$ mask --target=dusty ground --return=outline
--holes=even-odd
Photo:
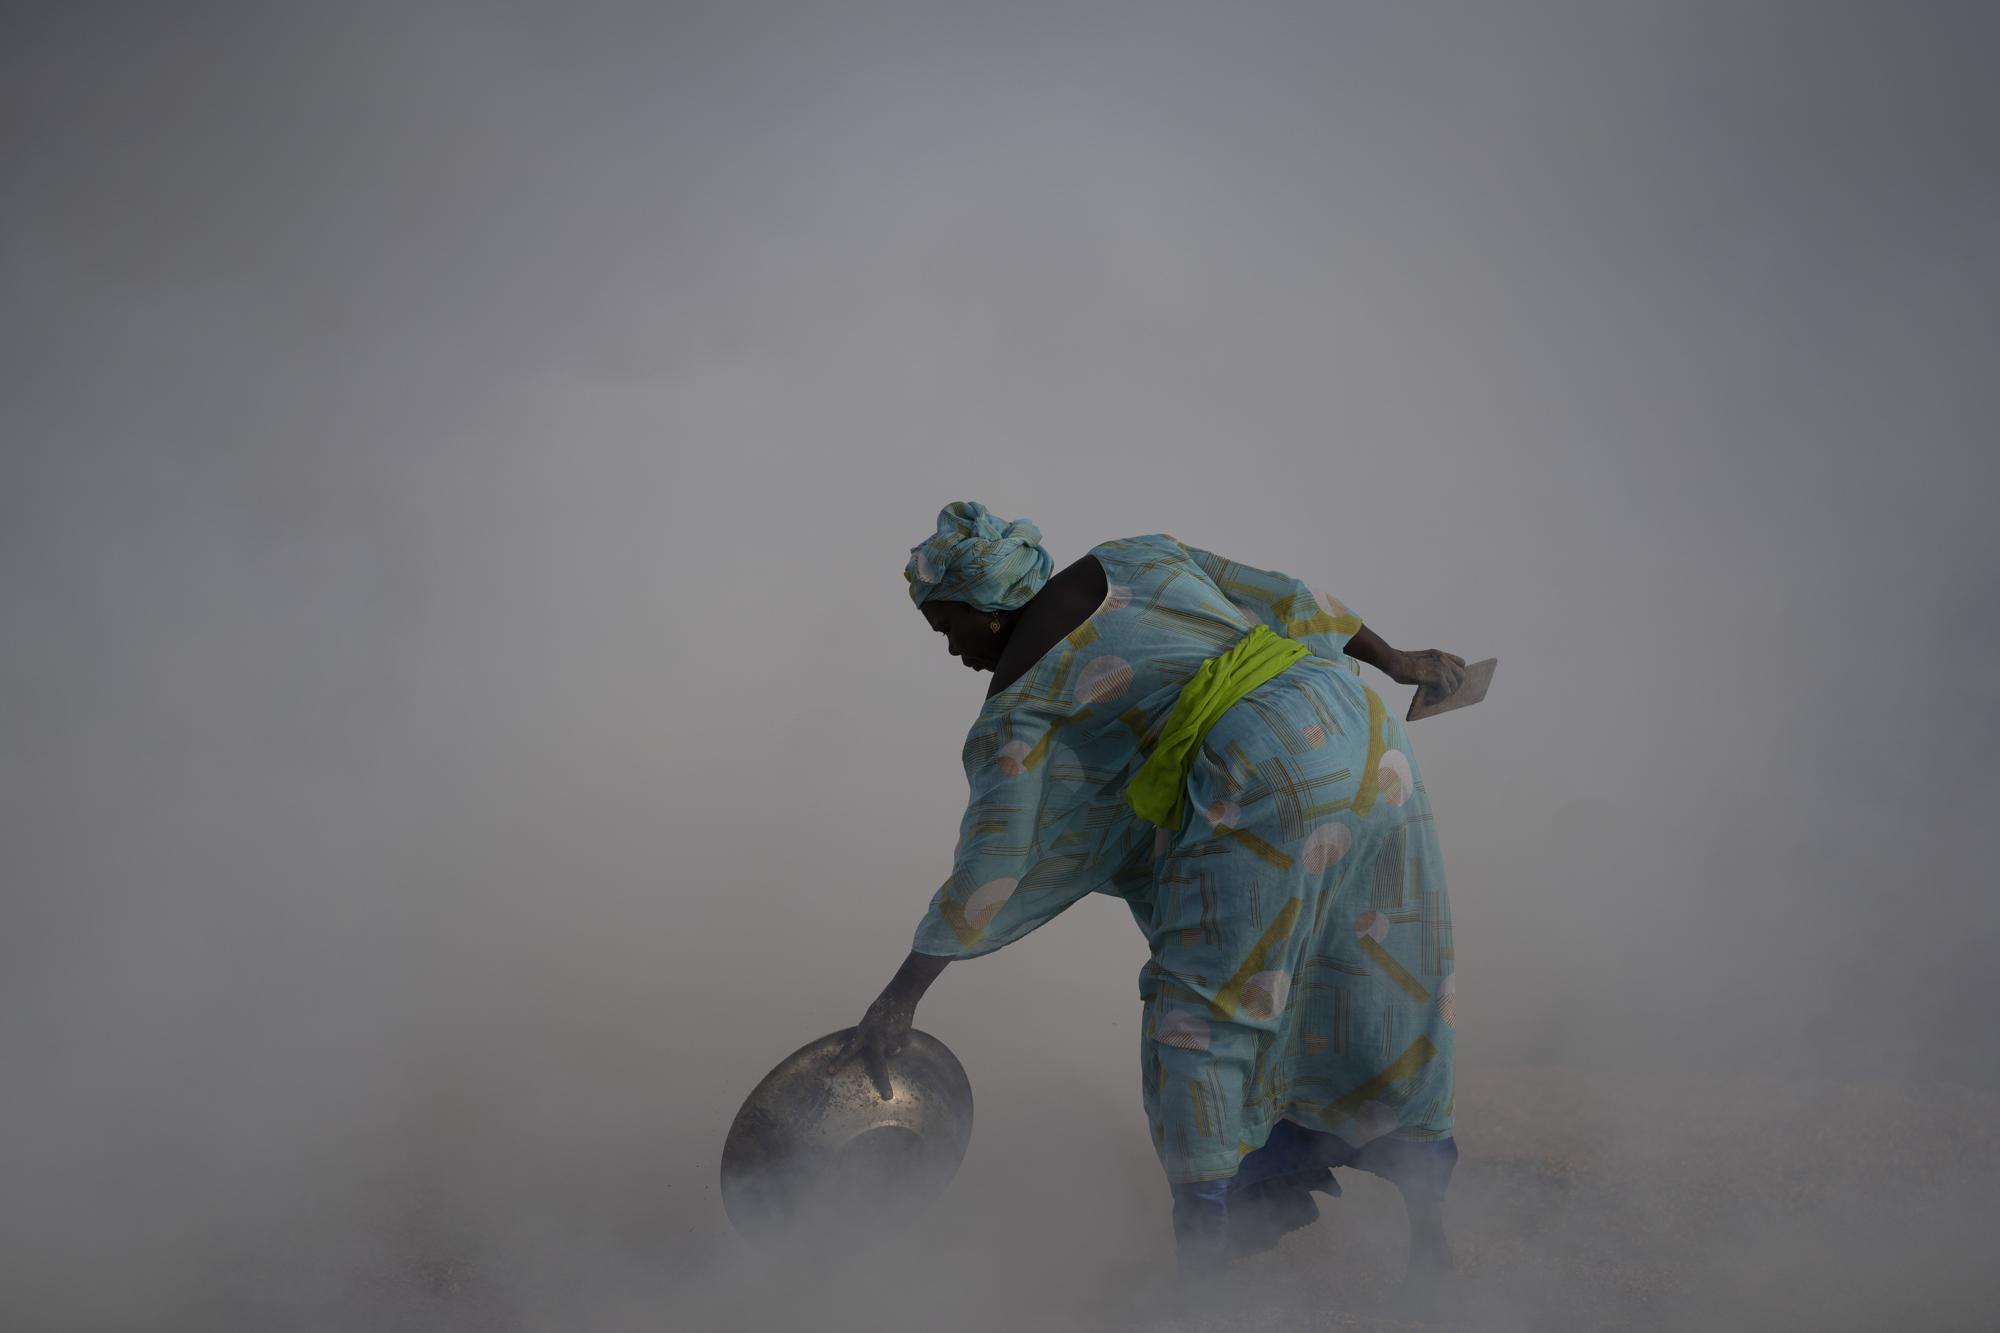
[[[1251,1308],[1260,1328],[2000,1328],[2000,1214],[1993,1191],[2000,1178],[2000,1099],[1968,1090],[1740,1079],[1702,1088],[1671,1080],[1545,1071],[1468,1073],[1462,1080],[1465,1150],[1450,1201],[1458,1270],[1441,1308],[1420,1312],[1395,1305],[1401,1253],[1396,1195],[1380,1182],[1343,1173],[1346,1194],[1276,1252],[1244,1264],[1248,1308],[1176,1324],[1187,1329],[1238,1328]]]
[[[1662,1076],[1526,1069],[1463,1072],[1459,1090],[1462,1157],[1447,1210],[1458,1263],[1449,1285],[1427,1309],[1398,1303],[1407,1234],[1399,1194],[1380,1179],[1342,1171],[1344,1194],[1274,1252],[1246,1261],[1207,1314],[1167,1314],[1148,1304],[1165,1284],[1171,1251],[1166,1205],[1149,1158],[1100,1168],[1083,1149],[1053,1170],[969,1172],[890,1265],[814,1275],[751,1267],[698,1293],[687,1326],[751,1329],[797,1326],[805,1308],[817,1329],[1006,1330],[1479,1329],[1483,1330],[2000,1329],[2000,1097],[1954,1085],[1855,1084],[1744,1076],[1702,1083]],[[1017,1146],[989,1144],[988,1163]]]
[[[1165,1201],[1140,1190],[1125,1209],[1092,1200],[1101,1183],[1081,1179],[1062,1208],[1049,1208],[1050,1177],[1041,1174],[1014,1187],[1035,1202],[1029,1223],[961,1233],[920,1261],[919,1296],[873,1303],[853,1293],[832,1297],[829,1328],[1290,1330],[1451,1328],[1489,1330],[1992,1329],[2000,1326],[2000,1097],[1950,1085],[1919,1087],[1740,1077],[1698,1085],[1676,1078],[1537,1069],[1464,1073],[1460,1085],[1462,1155],[1448,1210],[1458,1266],[1432,1306],[1411,1308],[1399,1295],[1406,1239],[1400,1196],[1380,1179],[1343,1171],[1343,1197],[1324,1202],[1322,1220],[1241,1266],[1208,1314],[1165,1315],[1146,1304],[1163,1287],[1168,1242]],[[769,1327],[791,1298],[765,1291],[711,1308],[733,1328]],[[945,1205],[940,1226],[960,1225]],[[953,1309],[948,1321],[923,1312]]]
[[[455,1164],[393,1228],[332,1219],[316,1234],[275,1234],[170,1291],[171,1309],[147,1294],[151,1327],[522,1333],[580,1330],[1040,1333],[1062,1330],[1561,1329],[1968,1329],[2000,1328],[2000,1096],[1945,1084],[1918,1087],[1741,1077],[1699,1084],[1670,1078],[1539,1069],[1460,1074],[1461,1160],[1447,1209],[1458,1268],[1432,1308],[1398,1305],[1406,1239],[1400,1197],[1382,1180],[1347,1172],[1319,1222],[1244,1264],[1208,1314],[1167,1314],[1152,1306],[1173,1272],[1167,1200],[1132,1107],[1116,1095],[1006,1104],[983,1121],[962,1174],[918,1226],[871,1250],[815,1259],[758,1252],[729,1232],[713,1191],[713,1160],[692,1155],[663,1175],[633,1171],[629,1144],[561,1138],[569,1152]],[[414,1177],[402,1174],[358,1192],[375,1200]],[[302,1201],[297,1216],[333,1219],[324,1202]],[[111,1326],[73,1318],[34,1327]]]

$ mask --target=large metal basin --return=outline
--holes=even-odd
[[[779,1063],[752,1091],[733,1121],[724,1144],[721,1168],[722,1202],[733,1226],[749,1239],[763,1241],[852,1240],[889,1231],[915,1218],[942,1193],[963,1159],[973,1126],[971,1086],[958,1060],[939,1039],[913,1029],[903,1050],[888,1062],[892,1096],[884,1101],[858,1060],[833,1069],[834,1056],[852,1029],[844,1029],[808,1043]]]

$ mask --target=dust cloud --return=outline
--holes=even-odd
[[[1127,1326],[1172,1270],[1167,1200],[1137,1098],[1139,941],[1119,904],[1093,899],[1015,947],[947,970],[917,1016],[969,1070],[979,1123],[953,1186],[902,1240],[838,1257],[774,1259],[729,1231],[716,1162],[736,1105],[786,1051],[853,1021],[892,971],[949,859],[963,793],[956,748],[982,692],[909,607],[899,567],[951,498],[1035,518],[1060,566],[1106,538],[1160,531],[1331,587],[1391,643],[1502,659],[1487,702],[1413,727],[1452,883],[1461,1017],[1455,1304],[1415,1316],[1394,1303],[1404,1240],[1394,1190],[1354,1177],[1322,1221],[1248,1264],[1216,1327],[1985,1328],[1995,1322],[2000,1044],[1991,1017],[1993,764],[2000,237],[1991,10],[1959,4],[566,5],[12,5],[0,23],[0,340],[0,857],[0,1323],[11,1329],[1073,1329]]]

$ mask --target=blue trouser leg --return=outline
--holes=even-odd
[[[1182,1264],[1219,1262],[1226,1258],[1228,1249],[1228,1202],[1230,1179],[1172,1185],[1173,1219],[1177,1253]]]
[[[1277,1243],[1284,1233],[1310,1223],[1319,1215],[1309,1191],[1339,1195],[1331,1168],[1348,1166],[1386,1177],[1415,1199],[1442,1200],[1459,1153],[1453,1140],[1417,1141],[1385,1135],[1356,1150],[1335,1136],[1309,1130],[1283,1119],[1273,1126],[1265,1145],[1244,1157],[1236,1177],[1171,1186],[1177,1253],[1184,1269],[1225,1261],[1232,1253],[1253,1253]]]
[[[1374,1140],[1355,1151],[1352,1166],[1391,1180],[1410,1197],[1435,1202],[1444,1200],[1459,1153],[1453,1139],[1420,1141],[1404,1139],[1391,1135]]]

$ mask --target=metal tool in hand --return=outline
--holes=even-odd
[[[860,1061],[838,1062],[849,1028],[810,1042],[779,1063],[753,1090],[737,1114],[725,1139],[721,1167],[722,1202],[733,1226],[747,1238],[764,1242],[847,1243],[914,1217],[941,1195],[963,1159],[970,1137],[974,1110],[969,1082],[959,1061],[939,1039],[913,1029],[901,1050],[887,1060],[891,1096],[883,1098]]]
[[[1455,690],[1441,697],[1433,692],[1435,687],[1428,685],[1421,687],[1413,697],[1405,721],[1413,721],[1477,703],[1485,697],[1497,662],[1497,658],[1490,658],[1465,666],[1463,679]]]

